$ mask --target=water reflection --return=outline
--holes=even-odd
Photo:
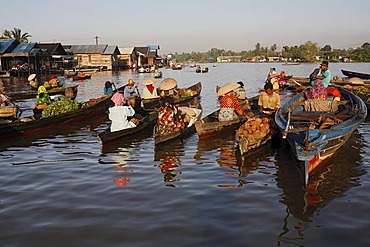
[[[184,147],[182,142],[175,142],[170,145],[162,145],[155,148],[155,152],[154,159],[156,161],[160,161],[160,165],[156,165],[162,173],[164,182],[169,183],[165,185],[175,187],[174,183],[179,182],[180,178],[177,176],[183,173],[177,169],[181,166],[180,157],[185,155],[183,149]]]
[[[321,208],[326,206],[335,199],[345,196],[346,192],[353,187],[361,185],[359,177],[367,173],[365,169],[358,165],[363,162],[354,163],[353,160],[362,160],[361,152],[363,145],[360,134],[356,131],[345,145],[329,160],[323,168],[310,178],[307,188],[304,185],[303,176],[295,166],[296,162],[287,148],[280,149],[277,154],[278,165],[277,178],[277,186],[283,190],[280,202],[286,205],[286,215],[283,221],[282,231],[278,238],[278,246],[288,243],[298,245],[302,245],[304,240],[304,233],[315,215],[317,215]],[[350,157],[347,153],[351,153]]]

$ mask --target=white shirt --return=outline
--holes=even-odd
[[[155,87],[152,94],[151,92],[150,94],[150,92],[146,86],[145,87],[143,90],[143,93],[142,98],[145,99],[158,98],[157,91]]]
[[[134,109],[130,106],[116,106],[109,108],[109,119],[112,121],[111,126],[111,132],[113,132],[125,129],[130,128],[136,127],[136,125],[128,120],[127,117],[132,116],[136,113],[135,112]]]

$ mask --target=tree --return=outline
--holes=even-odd
[[[20,42],[21,43],[28,43],[28,38],[33,37],[30,34],[26,33],[22,34],[22,33],[21,29],[17,28],[14,28],[14,29],[10,31],[11,30],[4,30],[1,38],[4,39],[14,39]]]
[[[315,61],[315,56],[317,55],[320,48],[318,44],[311,41],[307,41],[307,42],[301,45],[300,46],[299,48],[301,57],[304,61],[313,62]]]
[[[320,50],[323,51],[332,51],[332,49],[330,45],[326,45]]]

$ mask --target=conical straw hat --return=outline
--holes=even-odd
[[[241,86],[237,83],[229,83],[223,86],[218,90],[217,95],[220,96],[224,95],[229,92],[235,89],[240,87]]]
[[[142,85],[144,85],[144,86],[153,84],[157,82],[157,79],[153,78],[148,78],[142,81]]]
[[[348,81],[350,84],[363,85],[364,85],[364,81],[361,79],[357,77],[353,77],[348,80]]]
[[[32,81],[36,76],[36,74],[32,74],[28,77],[28,81]]]
[[[166,78],[168,79],[164,79],[161,83],[160,86],[159,86],[161,90],[169,90],[175,88],[177,85],[177,81],[175,79],[171,78]]]

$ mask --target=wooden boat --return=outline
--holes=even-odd
[[[154,78],[162,78],[162,72],[160,71],[158,71],[154,73]]]
[[[37,90],[32,90],[32,91],[21,93],[11,93],[7,95],[14,100],[20,100],[24,99],[35,98],[37,94]],[[50,96],[53,95],[61,94],[64,95],[65,93],[65,87],[58,87],[56,88],[48,89],[47,91]],[[78,85],[74,85],[76,86],[71,87],[75,95],[73,99],[76,97],[78,88]]]
[[[260,131],[253,133],[248,133],[245,129],[250,127],[244,126],[245,124],[249,123],[249,121],[245,123],[236,131],[235,138],[235,139],[238,144],[238,145],[241,155],[247,154],[253,150],[255,150],[270,141],[272,136],[272,132],[270,128],[269,128],[267,132]]]
[[[347,76],[351,78],[352,77],[357,77],[361,79],[368,80],[370,80],[370,74],[358,72],[350,71],[341,69],[341,70],[343,74],[343,75]]]
[[[214,136],[223,132],[228,133],[235,131],[238,128],[247,120],[244,116],[237,120],[229,121],[218,121],[219,109],[203,118],[202,120],[195,122],[195,127],[200,140],[208,138]],[[251,109],[255,112],[258,108],[258,102],[259,94],[249,99],[243,103],[241,103],[243,109]]]
[[[99,139],[102,144],[106,144],[115,141],[119,139],[120,140],[127,137],[131,137],[145,131],[151,131],[156,122],[157,118],[157,113],[150,113],[145,116],[145,117],[143,122],[136,127],[122,130],[121,131],[111,132],[109,126],[107,129],[97,135]]]
[[[200,98],[200,94],[202,89],[202,85],[201,82],[199,82],[187,88],[187,90],[191,90],[197,93],[192,96],[182,97],[174,97],[174,102],[175,104],[179,104],[181,106],[186,106],[189,104],[187,103],[192,103],[196,99]],[[148,111],[152,111],[160,108],[161,106],[161,98],[157,97],[159,98],[147,99],[142,99],[143,107],[144,109]]]
[[[315,172],[323,161],[329,158],[346,142],[353,132],[365,120],[367,113],[366,105],[360,98],[351,92],[341,87],[334,87],[340,91],[342,97],[342,101],[321,101],[318,103],[334,108],[337,104],[338,111],[305,111],[303,105],[308,105],[315,102],[305,100],[304,92],[299,93],[288,101],[286,101],[276,113],[275,118],[275,122],[286,137],[290,145],[292,152],[298,161],[303,164],[306,184],[310,175]]]
[[[77,81],[77,80],[81,80],[90,79],[92,75],[86,75],[82,76],[76,75],[77,76],[72,76],[72,80]]]
[[[296,84],[297,82],[303,86],[309,86],[310,80],[310,78],[298,77],[292,77],[287,80],[288,83],[293,84],[295,83]],[[334,78],[330,80],[331,85],[332,84],[341,85],[345,85],[350,84],[351,86],[351,82],[347,80],[345,80],[341,78]]]
[[[293,65],[300,65],[300,63],[283,63],[282,65],[286,66]]]
[[[186,126],[184,129],[179,129],[178,131],[174,131],[170,133],[166,134],[159,134],[157,130],[158,126],[156,124],[154,127],[153,132],[153,136],[155,145],[158,145],[163,143],[181,138],[183,139],[188,137],[196,132],[195,127],[195,125],[194,124],[189,127]],[[195,121],[195,123],[199,121],[201,116],[201,113],[198,117],[197,121]],[[195,108],[201,109],[201,105],[199,103],[198,106]]]
[[[18,119],[14,121],[5,121],[0,123],[0,136],[6,136],[25,135],[34,133],[49,129],[57,130],[63,128],[64,125],[71,123],[75,123],[86,121],[90,121],[96,119],[103,119],[100,117],[106,115],[105,113],[109,106],[111,100],[111,95],[95,99],[90,99],[87,107],[78,109],[78,110],[61,114],[56,116],[38,119],[24,118]]]
[[[208,71],[208,67],[197,67],[196,69],[196,73],[207,73]]]

